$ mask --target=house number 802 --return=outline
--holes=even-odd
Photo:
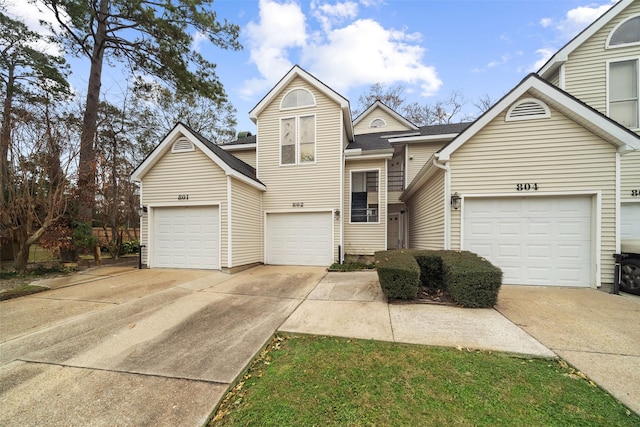
[[[183,195],[178,195],[178,200],[187,200],[189,199],[189,195],[187,194],[181,194]]]

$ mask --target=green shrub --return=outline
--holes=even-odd
[[[473,253],[465,251],[461,252],[448,251],[442,254],[442,262],[445,276],[444,280],[449,294],[457,303],[465,307],[484,308],[490,308],[496,304],[500,287],[502,282],[502,271],[483,258]]]
[[[446,290],[446,286],[442,258],[442,254],[445,251],[414,251],[413,255],[420,268],[420,282],[423,287],[434,289]]]
[[[138,252],[140,243],[139,240],[131,240],[127,241],[122,241],[120,249],[120,255],[125,255],[131,253],[136,253]]]
[[[447,291],[457,304],[465,307],[484,308],[492,307],[497,303],[498,294],[502,281],[502,271],[486,260],[471,252],[415,250],[413,251],[382,251],[375,254],[376,264],[379,280],[383,291],[388,298],[409,299],[417,298],[420,286]]]
[[[381,251],[375,253],[375,260],[377,272],[382,289],[387,298],[398,299],[416,299],[417,297],[420,285],[420,269],[416,261],[411,254],[405,251]]]

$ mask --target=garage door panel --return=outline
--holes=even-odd
[[[180,207],[154,208],[155,231],[154,236],[154,267],[218,269],[220,267],[219,258],[219,207],[205,206],[203,207]]]
[[[564,286],[589,286],[591,282],[591,197],[519,197],[498,199],[465,199],[464,224],[464,248],[488,259],[503,270],[503,284],[557,285]],[[481,212],[482,218],[475,217],[477,212]]]
[[[307,212],[299,213],[268,214],[266,225],[266,260],[267,264],[290,265],[311,265],[328,266],[333,262],[332,243],[332,216],[330,212]]]

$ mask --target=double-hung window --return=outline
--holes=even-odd
[[[300,116],[281,119],[281,136],[280,140],[281,148],[281,152],[280,161],[281,165],[290,165],[310,163],[314,163],[316,154],[315,151],[315,142],[316,138],[315,131],[315,116],[311,115],[307,116]]]
[[[379,171],[352,171],[351,176],[351,223],[379,223]]]
[[[640,126],[639,91],[639,59],[630,59],[628,60],[616,61],[609,62],[608,85],[608,115],[614,120],[626,127],[637,130]]]

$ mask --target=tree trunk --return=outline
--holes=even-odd
[[[11,125],[12,127],[11,113],[15,82],[14,73],[14,67],[12,63],[8,70],[8,77],[5,97],[3,105],[2,124],[0,130],[0,209],[4,212],[6,212],[7,195],[5,190],[8,184],[9,170],[8,156],[11,139]]]
[[[100,10],[97,18],[98,20],[91,59],[91,63],[86,102],[81,134],[78,185],[80,195],[79,220],[91,224],[93,217],[93,212],[95,204],[96,182],[96,168],[94,147],[97,130],[97,125],[103,63],[107,27],[106,23],[109,0],[100,0]]]
[[[29,236],[28,232],[24,227],[20,229],[18,236],[19,244],[19,249],[16,257],[15,268],[18,272],[26,273],[27,271],[28,260],[31,246],[39,241],[39,240],[51,224],[51,220],[48,218],[34,233]]]

